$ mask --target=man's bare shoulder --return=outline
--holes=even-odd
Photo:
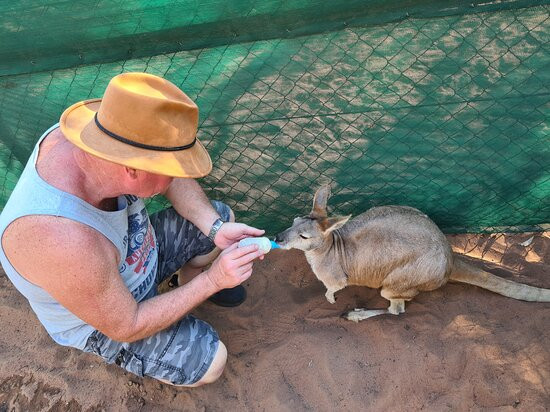
[[[107,238],[92,228],[66,218],[39,215],[22,217],[10,224],[2,239],[4,249],[12,265],[24,278],[45,290],[59,303],[82,320],[110,336],[125,338],[124,328],[130,325],[135,313],[137,304],[119,276],[117,249]]]
[[[5,231],[2,240],[2,245],[7,257],[16,270],[29,281],[42,286],[45,274],[49,275],[59,271],[63,272],[75,270],[79,266],[90,265],[94,267],[116,267],[118,260],[118,251],[110,241],[98,231],[86,225],[64,217],[40,215],[28,215],[20,218],[11,223]]]

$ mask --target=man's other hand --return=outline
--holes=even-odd
[[[218,290],[235,287],[243,282],[251,276],[253,267],[253,260],[263,255],[263,252],[259,249],[257,245],[251,245],[239,248],[236,243],[223,251],[213,263],[208,271],[203,272]]]

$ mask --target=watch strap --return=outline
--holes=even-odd
[[[217,233],[220,229],[224,222],[221,218],[217,218],[212,225],[208,235],[208,237],[214,244],[214,240]]]

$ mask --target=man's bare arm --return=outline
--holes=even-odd
[[[223,288],[233,286],[242,282],[252,273],[252,260],[260,255],[256,248],[231,248],[223,259],[218,258],[212,268],[196,277],[186,285],[138,304],[124,284],[118,270],[118,259],[116,248],[102,235],[90,228],[67,219],[47,216],[33,216],[20,219],[10,225],[3,238],[3,246],[12,265],[29,281],[43,288],[65,307],[81,319],[114,340],[129,342],[150,336],[167,327],[182,317],[212,294]]]
[[[207,236],[215,220],[220,217],[210,203],[204,192],[200,186],[194,179],[179,178],[174,179],[164,194],[172,204],[178,213],[192,222]],[[245,224],[231,222],[223,225],[214,239],[216,244],[219,248],[224,249],[243,238],[250,236],[260,236],[264,234],[264,231],[252,227]]]
[[[164,195],[171,203],[177,212],[197,226],[207,236],[211,227],[215,220],[220,217],[216,211],[212,206],[203,190],[195,179],[187,178],[175,178],[169,186]]]

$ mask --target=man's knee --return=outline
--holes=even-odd
[[[215,382],[222,374],[226,364],[227,360],[227,350],[223,342],[219,341],[218,348],[213,360],[209,368],[203,377],[199,381],[192,385],[193,387],[200,386],[206,384]]]

